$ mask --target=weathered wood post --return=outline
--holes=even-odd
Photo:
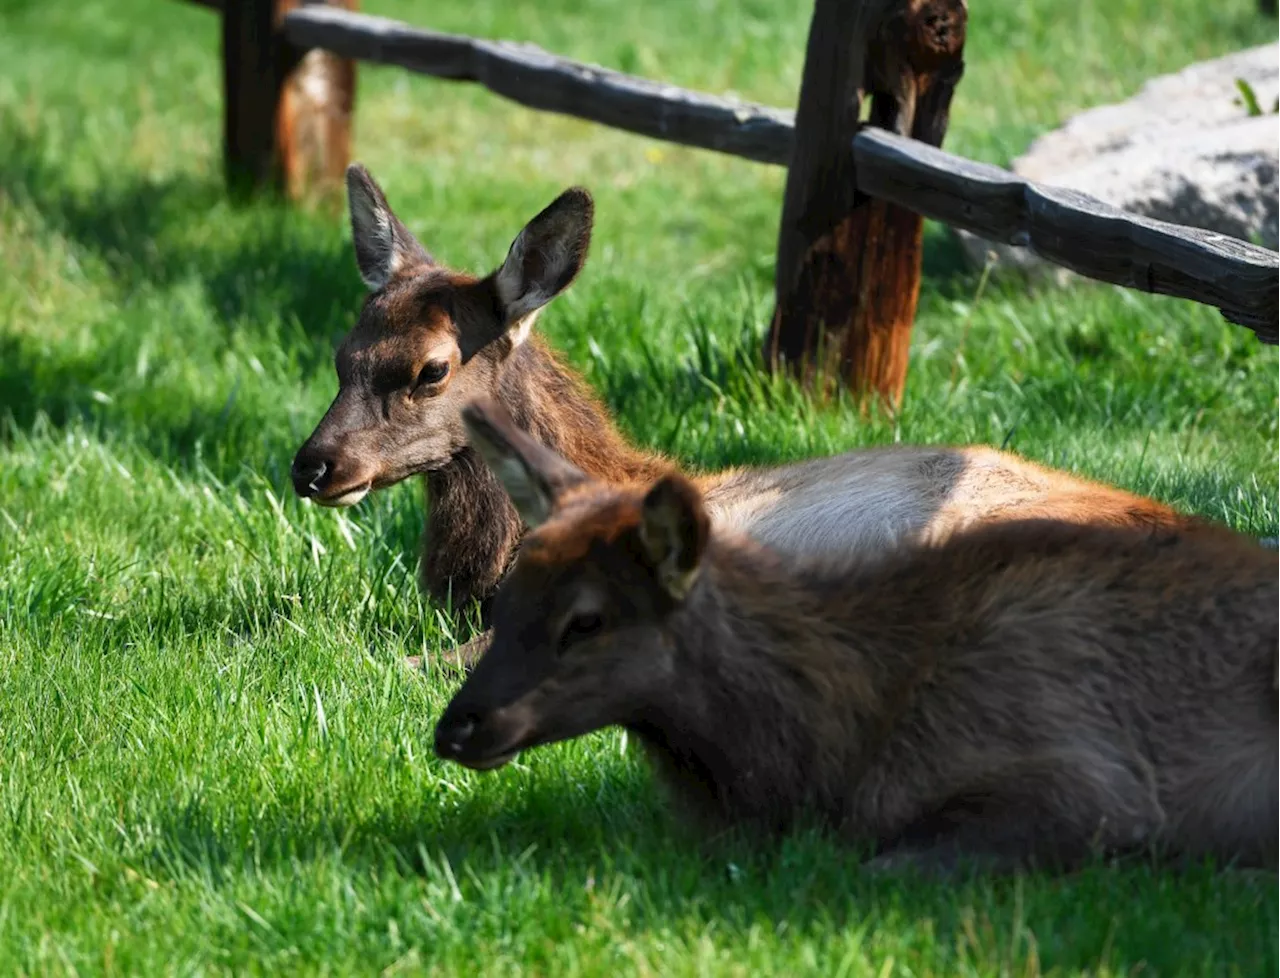
[[[340,191],[345,168],[350,158],[350,134],[355,85],[355,63],[323,50],[300,51],[288,44],[278,30],[285,13],[302,5],[305,0],[225,0],[223,7],[224,144],[226,179],[233,191],[283,190],[294,201]],[[355,11],[359,0],[329,0],[336,6]]]
[[[869,123],[938,146],[945,135],[951,98],[962,72],[967,13],[966,0],[816,0],[796,117],[795,143],[787,181],[778,244],[775,311],[766,345],[766,359],[775,369],[784,365],[823,387],[840,376],[861,399],[874,392],[891,408],[898,406],[904,387],[921,270],[923,219],[913,212],[857,193],[852,148],[865,97],[870,97]]]

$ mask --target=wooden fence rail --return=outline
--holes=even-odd
[[[1251,329],[1266,343],[1277,343],[1277,310],[1280,306],[1280,254],[1216,232],[1168,223],[1124,212],[1081,192],[1032,183],[1002,168],[969,160],[881,130],[864,128],[853,141],[857,187],[864,193],[912,209],[925,216],[1009,244],[1028,247],[1042,257],[1090,278],[1147,292],[1179,297],[1218,307],[1228,320]]]
[[[287,40],[300,48],[323,48],[352,59],[395,66],[447,80],[477,82],[494,93],[530,108],[564,114],[646,136],[768,163],[786,165],[791,155],[794,113],[704,94],[555,56],[532,44],[487,40],[420,29],[392,20],[316,4],[284,14],[281,30]]]
[[[293,0],[194,0],[244,18],[247,8],[271,9],[275,27],[272,65],[295,66],[307,51],[320,49],[342,58],[394,66],[444,79],[473,82],[524,106],[581,118],[649,137],[791,168],[779,247],[778,298],[772,341],[776,356],[789,309],[800,309],[789,340],[797,356],[816,358],[815,330],[837,336],[847,353],[880,329],[885,336],[868,348],[893,346],[901,363],[879,351],[880,362],[847,356],[840,367],[854,388],[877,390],[893,402],[900,396],[919,273],[919,216],[929,217],[1004,242],[1028,247],[1043,257],[1093,279],[1213,305],[1227,318],[1274,345],[1280,316],[1280,254],[1226,236],[1127,214],[1084,194],[1031,183],[1002,168],[981,164],[941,151],[951,93],[960,77],[967,12],[964,0],[816,0],[800,103],[801,139],[792,112],[687,90],[562,58],[529,44],[495,41],[436,32],[322,3]],[[854,281],[853,291],[814,300],[834,279]],[[871,125],[859,124],[862,98],[871,98]],[[323,168],[336,173],[345,158]]]

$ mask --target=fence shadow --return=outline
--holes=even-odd
[[[945,298],[965,298],[970,297],[981,275],[981,269],[972,266],[955,234],[944,225],[931,221],[925,221],[921,278],[921,291],[934,290]]]
[[[49,162],[42,138],[28,134],[17,120],[0,119],[0,189],[16,200],[29,202],[48,226],[72,240],[106,265],[124,297],[144,286],[167,287],[181,281],[199,280],[223,326],[284,313],[296,317],[303,331],[317,338],[326,358],[331,352],[325,340],[346,328],[363,295],[347,236],[320,232],[318,220],[283,206],[238,208],[227,198],[221,179],[181,174],[160,179],[136,178],[113,180],[108,173],[90,192],[74,188],[60,169]]]
[[[289,341],[286,354],[304,377],[331,362],[335,339],[349,328],[364,296],[348,238],[313,216],[271,206],[238,207],[227,199],[221,180],[184,174],[152,179],[103,172],[91,189],[82,189],[54,164],[43,134],[31,134],[16,119],[0,119],[0,193],[32,215],[33,222],[66,238],[89,262],[100,263],[110,275],[95,277],[95,286],[114,290],[103,307],[125,319],[147,315],[149,296],[188,283],[205,297],[200,304],[213,313],[201,325],[205,352],[233,345],[236,332],[277,320]],[[0,331],[0,417],[10,416],[19,428],[28,428],[43,414],[58,426],[82,418],[113,424],[119,408],[103,408],[103,377],[130,377],[142,340],[116,325],[89,353],[64,343],[51,350],[39,338],[20,331]],[[190,464],[202,445],[205,463],[220,444],[231,446],[220,476],[238,469],[246,451],[263,450],[282,480],[302,432],[287,431],[277,416],[265,425],[261,410],[246,407],[240,385],[213,395],[209,391],[159,405],[141,381],[130,383],[129,428],[150,452],[170,463]]]

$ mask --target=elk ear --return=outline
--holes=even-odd
[[[709,536],[709,518],[698,490],[688,479],[679,475],[671,475],[661,480],[650,489],[643,502],[641,523],[639,528],[641,544],[659,582],[674,600],[681,601],[686,598],[696,580]]]
[[[462,415],[471,444],[505,488],[522,519],[528,527],[535,528],[548,518],[559,496],[566,490],[587,480],[587,476],[573,465],[517,427],[507,411],[496,401],[485,397],[463,407]]]
[[[433,264],[432,258],[392,211],[381,189],[364,167],[354,162],[347,168],[346,177],[353,242],[361,277],[370,290],[375,291],[384,287],[397,272],[416,264]]]
[[[504,324],[516,346],[525,339],[533,323],[534,314],[571,283],[584,264],[590,242],[594,210],[592,196],[584,189],[575,187],[567,190],[528,223],[512,243],[505,261],[494,275],[496,291],[503,312]]]

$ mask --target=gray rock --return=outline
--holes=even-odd
[[[1273,113],[1280,90],[1280,45],[1271,44],[1193,65],[1177,73],[1150,80],[1132,100],[1087,110],[1034,142],[1027,153],[1013,162],[1012,171],[1033,181],[1082,191],[1126,211],[1166,221],[1210,230],[1277,248],[1280,201],[1280,117]],[[968,233],[956,231],[970,260],[980,268],[994,251],[998,265],[1033,272],[1051,271],[1062,281],[1072,274],[1042,261],[1027,249],[990,242]],[[1235,83],[1241,78],[1252,87],[1264,115],[1250,117]]]

